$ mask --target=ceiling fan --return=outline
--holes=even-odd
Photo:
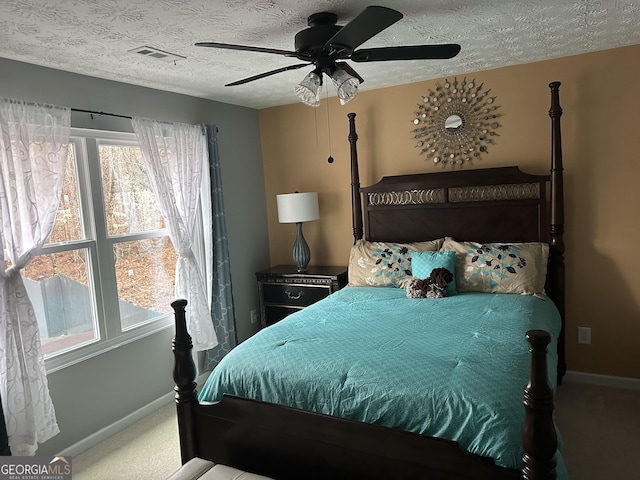
[[[242,79],[224,86],[233,86],[240,85],[283,72],[301,68],[311,64],[316,67],[295,89],[296,95],[307,105],[318,106],[320,102],[320,90],[323,74],[331,78],[337,89],[341,104],[345,104],[357,95],[357,88],[364,80],[345,60],[356,62],[371,62],[400,60],[447,59],[455,57],[460,51],[461,47],[457,44],[415,45],[362,49],[356,50],[360,45],[403,18],[402,13],[386,7],[378,6],[369,6],[356,17],[344,26],[337,25],[337,14],[326,12],[316,13],[309,16],[307,22],[309,27],[295,34],[295,51],[212,42],[195,43],[196,46],[267,53],[293,57],[306,62],[287,66]]]

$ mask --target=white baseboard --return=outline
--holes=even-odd
[[[165,406],[174,402],[175,396],[175,392],[170,392],[135,411],[123,418],[103,428],[65,449],[57,456],[73,456],[78,455],[88,450],[134,423],[155,412]],[[196,381],[198,385],[202,385],[207,377],[208,373],[200,376]]]
[[[62,456],[75,456],[81,454],[129,426],[172,402],[175,394],[171,392],[148,404],[135,411],[123,418],[101,429],[67,448],[62,452],[57,455]]]
[[[571,371],[567,371],[563,379],[563,382],[567,381],[568,382],[588,384],[625,389],[636,390],[640,390],[640,379],[636,378],[603,375],[583,372]]]

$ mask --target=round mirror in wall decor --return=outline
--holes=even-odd
[[[498,119],[501,115],[496,111],[500,108],[496,103],[496,97],[490,95],[490,90],[473,80],[469,81],[465,78],[461,81],[454,77],[453,81],[445,80],[444,84],[436,83],[435,91],[430,89],[419,104],[413,119],[412,139],[419,150],[419,154],[436,165],[460,167],[481,159],[488,151],[488,147],[495,144],[496,131],[500,126]]]

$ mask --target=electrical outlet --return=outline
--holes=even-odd
[[[591,328],[587,327],[578,327],[578,343],[581,344],[591,344]]]
[[[259,317],[258,313],[256,309],[254,309],[250,311],[251,317],[251,324],[254,324],[258,322],[259,318]]]

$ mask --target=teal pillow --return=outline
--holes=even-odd
[[[438,268],[445,268],[451,272],[454,277],[452,281],[447,284],[447,295],[457,294],[455,276],[455,265],[456,255],[454,251],[413,251],[411,254],[412,276],[422,279],[429,277],[433,269]]]

